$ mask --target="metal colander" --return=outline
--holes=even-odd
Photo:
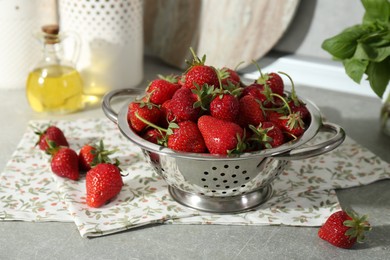
[[[189,207],[204,211],[218,213],[225,213],[240,212],[251,209],[263,203],[272,196],[272,182],[285,168],[289,160],[294,160],[312,157],[331,151],[342,143],[345,138],[345,132],[340,126],[322,121],[320,111],[314,104],[307,100],[300,98],[306,105],[311,115],[310,124],[303,135],[299,138],[275,148],[242,154],[236,157],[222,156],[207,154],[177,152],[145,140],[136,134],[129,126],[127,120],[128,105],[134,99],[129,99],[116,114],[110,103],[114,97],[127,95],[134,96],[141,95],[144,91],[135,89],[118,89],[110,92],[104,97],[102,107],[104,112],[109,119],[116,123],[122,134],[131,141],[141,147],[146,159],[157,173],[167,182],[171,196],[178,202]],[[319,131],[329,131],[335,133],[331,138],[319,144],[301,147],[316,135]]]

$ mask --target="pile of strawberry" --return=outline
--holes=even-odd
[[[234,154],[271,148],[279,146],[302,135],[310,121],[310,114],[305,104],[298,99],[292,80],[287,74],[281,72],[277,73],[262,74],[260,69],[260,77],[250,85],[244,85],[236,71],[230,68],[217,69],[205,64],[205,55],[201,59],[191,50],[194,59],[189,63],[189,68],[181,75],[160,76],[156,79],[152,80],[146,90],[145,95],[129,104],[127,119],[130,127],[142,137],[151,142],[165,146],[177,151],[200,153],[208,153],[221,155]],[[292,92],[287,95],[284,91],[284,83],[280,74],[287,76],[292,84]]]
[[[100,207],[105,204],[113,198],[120,192],[123,185],[122,176],[120,172],[119,163],[117,159],[113,164],[109,156],[116,151],[109,151],[105,150],[102,140],[98,145],[90,144],[86,144],[80,149],[79,153],[69,147],[69,144],[62,130],[56,126],[50,125],[44,130],[35,132],[39,137],[37,144],[39,149],[50,155],[50,165],[53,173],[61,177],[77,181],[82,173],[86,173],[86,201],[88,206],[93,207]]]

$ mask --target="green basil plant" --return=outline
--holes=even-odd
[[[362,20],[362,24],[357,25],[347,28],[339,34],[323,41],[322,48],[331,54],[334,59],[342,61],[347,75],[356,82],[360,83],[364,74],[366,75],[372,89],[378,97],[382,97],[385,92],[386,88],[389,84],[390,76],[390,0],[361,0],[365,9],[365,13]]]

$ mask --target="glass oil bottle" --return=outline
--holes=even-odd
[[[64,34],[59,34],[59,25],[47,25],[42,27],[42,32],[38,37],[42,45],[43,53],[42,59],[38,62],[33,70],[29,74],[26,85],[26,92],[28,101],[33,110],[40,112],[46,112],[52,114],[64,114],[77,111],[83,109],[83,82],[79,73],[75,68],[72,61],[64,57],[62,47],[62,41],[68,36]],[[75,55],[77,52],[77,44],[76,46]]]

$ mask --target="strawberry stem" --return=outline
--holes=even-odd
[[[245,61],[242,61],[238,63],[234,69],[234,71],[237,71],[239,67],[240,66],[245,63],[243,62]]]
[[[221,82],[220,72],[215,67],[211,66],[210,66],[215,72],[217,76],[219,87],[220,90],[223,91],[222,80]]]
[[[271,93],[271,96],[273,96],[277,97],[282,100],[290,115],[291,113],[292,115],[292,112],[290,106],[289,106],[287,101],[280,95],[275,93]]]
[[[160,131],[167,133],[168,131],[169,130],[160,127],[145,119],[138,114],[138,112],[135,112],[135,116],[141,121],[149,126],[150,126]]]
[[[294,83],[292,79],[287,73],[280,71],[278,71],[278,73],[286,76],[290,80],[292,87],[291,87],[292,89],[291,94],[291,98],[293,101],[295,106],[299,106],[299,102],[298,98],[296,94],[295,87]]]
[[[256,61],[254,60],[252,60],[252,64],[253,62],[254,64],[257,68],[260,73],[260,77],[263,78],[263,74],[260,67]]]

